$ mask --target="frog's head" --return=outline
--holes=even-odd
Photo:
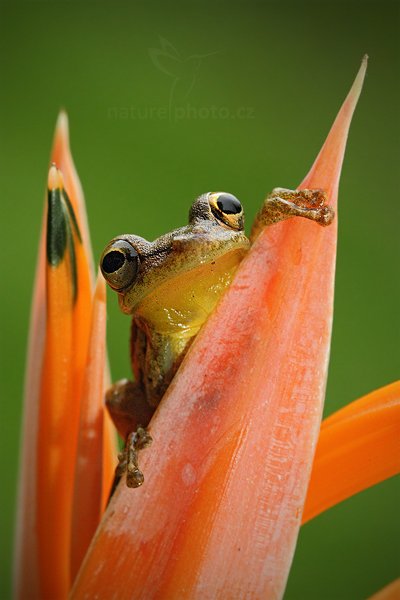
[[[242,205],[234,195],[223,192],[211,192],[202,195],[192,204],[189,214],[189,224],[164,235],[152,242],[137,236],[126,234],[113,239],[104,250],[100,262],[102,273],[110,287],[118,293],[121,309],[127,313],[133,314],[139,305],[155,291],[158,303],[168,288],[168,303],[172,304],[171,288],[176,290],[176,294],[182,294],[184,289],[191,286],[195,291],[206,282],[212,287],[213,282],[223,277],[225,270],[231,272],[234,266],[238,264],[250,244],[244,232],[244,219]]]

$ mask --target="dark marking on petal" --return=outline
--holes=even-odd
[[[80,231],[72,205],[68,196],[63,189],[57,188],[48,191],[47,239],[47,261],[53,267],[57,267],[65,257],[66,248],[68,250],[70,259],[72,291],[73,301],[75,303],[78,291],[78,279],[74,232],[80,244],[82,241]]]
[[[80,231],[74,210],[73,209],[72,204],[66,191],[63,188],[62,193],[63,197],[65,201],[73,226],[73,228],[80,243],[82,243],[82,239]]]
[[[61,198],[60,189],[48,190],[48,203],[47,226],[47,237],[46,241],[47,245],[47,260],[50,265],[55,267],[60,263],[64,256],[67,243],[67,221],[65,217],[65,212]]]
[[[71,276],[72,280],[73,298],[73,302],[75,302],[77,298],[78,286],[77,269],[77,265],[74,240],[71,229],[70,224],[68,224],[68,245],[70,254]]]

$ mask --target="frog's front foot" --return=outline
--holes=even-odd
[[[250,237],[254,240],[261,231],[263,227],[271,225],[291,217],[297,216],[309,219],[314,221],[320,225],[325,226],[330,225],[334,218],[334,211],[331,207],[327,205],[327,197],[325,192],[320,189],[308,189],[292,190],[284,188],[275,188],[272,192],[266,199],[256,218]]]
[[[138,452],[152,443],[152,438],[146,429],[140,426],[139,426],[136,431],[129,434],[127,438],[124,450],[118,455],[119,463],[117,467],[116,476],[119,479],[126,471],[126,483],[128,487],[133,488],[140,487],[144,481],[144,476],[138,465]]]

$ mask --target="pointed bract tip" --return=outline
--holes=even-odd
[[[61,109],[58,115],[57,119],[56,128],[57,132],[58,132],[62,134],[68,138],[69,136],[69,125],[68,116],[65,110]]]
[[[333,124],[322,148],[309,172],[300,185],[301,188],[321,188],[326,192],[331,201],[330,204],[335,207],[337,200],[338,186],[348,133],[354,111],[361,93],[366,72],[368,58],[366,54],[362,60],[361,65],[350,89]]]
[[[66,151],[69,152],[69,123],[67,114],[62,108],[58,115],[56,124],[55,133],[55,139],[54,137],[55,144],[53,150],[53,155],[57,156],[58,155],[62,156]]]
[[[363,57],[360,67],[349,94],[350,97],[351,95],[356,102],[361,92],[368,64],[368,57],[367,53]]]
[[[59,170],[54,162],[52,162],[52,163],[49,170],[48,177],[48,190],[52,190],[60,188],[60,189],[63,188],[63,177],[61,171]]]
[[[57,188],[58,186],[58,172],[55,163],[52,163],[52,164],[49,170],[48,179],[48,188],[49,190],[53,190]]]

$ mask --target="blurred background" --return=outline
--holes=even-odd
[[[69,114],[72,151],[86,196],[94,253],[97,258],[110,238],[127,231],[151,239],[186,222],[189,205],[201,192],[218,189],[234,192],[245,205],[248,228],[265,194],[276,186],[295,187],[309,169],[350,86],[365,52],[371,58],[364,88],[351,130],[340,188],[340,218],[335,315],[326,414],[398,377],[399,305],[399,200],[398,196],[399,118],[399,48],[398,3],[384,2],[234,2],[205,0],[191,3],[97,2],[1,2],[1,45],[0,178],[2,206],[3,274],[0,299],[2,312],[1,385],[1,599],[11,598],[11,562],[25,355],[31,294],[52,135],[58,111],[63,106]],[[347,501],[302,528],[285,599],[362,599],[397,577],[400,531],[398,482],[390,480]],[[129,375],[129,319],[118,312],[116,298],[109,296],[108,342],[113,379]]]

